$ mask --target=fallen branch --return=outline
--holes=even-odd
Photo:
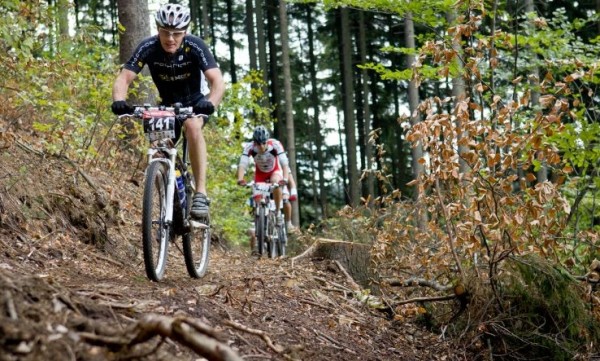
[[[279,354],[283,353],[283,348],[279,346],[274,345],[274,344],[268,335],[262,330],[252,329],[233,321],[228,320],[224,323],[238,330],[259,336],[262,338],[270,349]]]
[[[454,287],[451,285],[443,285],[431,280],[424,279],[411,277],[411,278],[404,280],[394,278],[385,280],[385,281],[389,286],[402,287],[420,286],[429,287],[434,289],[438,291],[448,291]]]
[[[434,302],[438,301],[442,301],[454,299],[458,297],[457,295],[446,295],[448,296],[428,297],[419,297],[401,301],[395,302],[394,305],[395,306],[412,303]]]
[[[44,153],[30,147],[30,146],[19,140],[16,140],[16,144],[22,149],[26,151],[28,151],[35,154],[39,156],[43,156],[44,154]]]
[[[334,262],[340,270],[346,277],[348,281],[349,284],[350,282],[351,289],[354,291],[360,291],[361,289],[360,285],[356,282],[339,261],[335,260]]]
[[[446,229],[448,236],[449,246],[457,268],[462,278],[464,278],[464,272],[461,265],[455,246],[457,242],[456,237],[457,239],[456,233],[446,206],[443,201],[443,197],[441,193],[439,179],[436,178],[435,183],[435,189],[438,197],[439,205],[443,212],[446,222]]]
[[[316,251],[316,247],[318,243],[318,240],[317,240],[307,249],[301,254],[292,258],[291,261],[291,266],[293,269],[295,261],[311,255]]]
[[[350,353],[356,355],[356,352],[350,349],[350,348],[336,340],[322,332],[318,330],[314,329],[313,330],[314,333],[328,341],[340,349]]]
[[[67,162],[75,169],[94,190],[97,194],[99,192],[99,188],[98,187],[92,178],[84,171],[72,160],[65,156],[62,156],[62,160],[63,159]]]
[[[298,300],[299,302],[309,304],[317,307],[322,308],[328,311],[333,313],[333,311],[331,307],[328,307],[326,306],[313,301],[302,298],[299,298]]]
[[[330,281],[320,277],[313,276],[313,279],[323,283],[328,284],[334,286],[334,288],[329,290],[331,290],[346,293],[352,293],[352,290],[344,286],[332,281]]]
[[[94,252],[88,252],[88,254],[98,259],[103,260],[116,266],[120,267],[124,267],[124,265],[120,262],[114,260]]]

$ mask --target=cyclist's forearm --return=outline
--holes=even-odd
[[[238,166],[237,175],[237,180],[243,180],[244,178],[245,172],[245,168],[241,166]]]
[[[289,173],[287,167],[284,167],[283,170],[283,179],[287,181],[289,180]]]
[[[206,70],[205,75],[210,85],[210,92],[208,95],[208,100],[216,107],[220,104],[222,99],[225,92],[225,84],[220,69],[216,68]]]
[[[209,94],[208,99],[216,107],[220,104],[223,96],[224,95],[225,87],[223,83],[221,83],[216,86],[211,87],[211,90]]]
[[[114,83],[112,95],[113,100],[126,100],[127,96],[128,86],[129,85],[122,81],[117,81]]]
[[[112,91],[112,96],[113,100],[126,100],[129,86],[133,80],[137,75],[133,72],[124,68],[119,74],[115,80]]]

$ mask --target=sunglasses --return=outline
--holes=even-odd
[[[183,37],[186,33],[186,31],[185,30],[177,31],[171,31],[164,28],[159,28],[159,34],[163,36],[168,38],[171,37],[174,39],[178,39]]]

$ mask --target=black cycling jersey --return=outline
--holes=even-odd
[[[193,35],[185,35],[181,46],[175,54],[169,54],[164,51],[157,35],[145,39],[138,45],[132,57],[124,64],[124,68],[139,73],[145,65],[148,65],[151,75],[164,105],[171,105],[176,102],[181,102],[183,106],[192,106],[204,96],[201,91],[201,83],[203,79],[203,72],[209,69],[218,67],[215,58],[203,40]]]

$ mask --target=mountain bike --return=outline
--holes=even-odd
[[[192,278],[199,278],[205,275],[209,260],[210,232],[210,218],[199,219],[190,217],[192,198],[195,192],[194,175],[187,170],[190,166],[188,152],[188,144],[185,136],[181,135],[182,142],[177,141],[175,129],[177,122],[183,123],[187,118],[195,117],[192,107],[172,107],[143,105],[134,107],[133,114],[126,114],[119,117],[132,117],[141,121],[145,136],[149,143],[147,152],[148,164],[145,170],[142,216],[142,235],[144,263],[147,277],[153,281],[158,281],[163,278],[166,268],[169,243],[175,242],[178,236],[182,236],[183,253],[187,271]],[[182,151],[180,156],[178,149],[180,142]]]
[[[252,189],[252,196],[255,220],[255,228],[256,240],[258,244],[258,253],[260,257],[266,252],[270,258],[275,258],[278,256],[286,256],[287,235],[284,223],[277,224],[276,213],[276,207],[272,195],[273,190],[279,187],[280,185],[263,182],[249,182],[246,186]]]

